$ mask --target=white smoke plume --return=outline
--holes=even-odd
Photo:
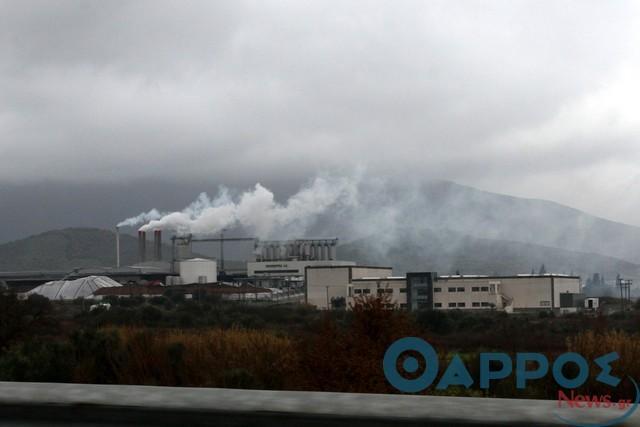
[[[134,217],[129,218],[118,223],[117,226],[118,227],[128,226],[131,227],[144,223],[154,220],[160,219],[163,215],[156,209],[153,209],[148,212],[144,212]]]
[[[159,213],[156,209],[121,222],[121,225],[133,225],[143,224],[139,230],[144,231],[160,229],[173,231],[179,234],[189,234],[204,235],[217,233],[226,228],[240,226],[261,239],[272,238],[286,238],[303,235],[319,216],[330,208],[338,209],[356,205],[358,184],[354,178],[332,178],[316,177],[311,184],[292,196],[283,204],[278,203],[271,191],[258,183],[252,190],[244,192],[234,200],[227,189],[222,188],[213,200],[205,193],[201,193],[197,199],[180,212]]]

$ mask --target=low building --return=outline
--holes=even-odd
[[[507,311],[512,311],[536,309],[562,309],[575,307],[575,298],[581,294],[580,278],[575,276],[552,274],[532,274],[509,276],[439,276],[434,287],[434,308],[442,309],[465,308],[475,309],[490,308],[503,309]]]
[[[213,260],[201,258],[193,258],[191,259],[183,260],[179,262],[180,283],[184,285],[202,283],[213,283],[217,282],[217,262]]]
[[[387,277],[370,277],[354,278],[351,284],[348,288],[348,292],[347,305],[352,304],[360,297],[374,296],[383,297],[388,308],[395,308],[408,309],[407,298],[407,282],[405,277],[396,277],[391,276]]]
[[[334,265],[322,266],[316,265],[306,266],[304,271],[305,293],[305,301],[309,304],[315,306],[320,309],[325,309],[336,308],[346,306],[353,296],[354,281],[369,277],[377,277],[381,280],[392,275],[392,268],[388,267],[364,266],[357,266],[353,263],[350,265]],[[359,289],[371,288],[372,284],[361,280],[355,287]]]
[[[270,296],[272,292],[268,289],[258,288],[247,285],[234,286],[218,283],[206,283],[202,284],[180,285],[171,286],[149,285],[138,285],[132,284],[114,288],[103,288],[96,291],[93,295],[93,299],[100,300],[108,296],[125,298],[132,297],[140,297],[149,298],[166,295],[184,295],[185,299],[197,298],[198,294],[209,296],[219,296],[223,299],[236,300],[255,300],[264,299],[264,295]]]
[[[429,309],[448,310],[452,309],[521,311],[526,310],[553,310],[565,312],[576,310],[581,293],[580,277],[556,274],[499,276],[466,275],[440,276],[431,272],[414,272],[402,277],[394,277],[390,275],[392,269],[383,267],[357,267],[315,267],[306,269],[306,302],[322,309],[347,306],[360,296],[377,296],[386,295],[389,306],[408,310]]]

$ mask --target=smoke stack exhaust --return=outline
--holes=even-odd
[[[146,232],[142,231],[138,231],[138,242],[139,262],[142,262],[141,263],[146,261]]]
[[[157,261],[161,261],[162,259],[162,234],[161,230],[154,230],[154,260]]]

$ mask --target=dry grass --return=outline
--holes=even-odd
[[[620,358],[612,364],[613,369],[612,373],[620,378],[630,376],[636,380],[640,380],[640,339],[640,335],[627,333],[613,330],[600,333],[596,333],[592,331],[587,331],[567,339],[567,346],[569,351],[576,352],[582,355],[590,362],[598,357],[611,352],[617,352]],[[606,386],[595,381],[595,377],[600,373],[601,369],[591,362],[590,380],[586,388],[590,393],[607,392]],[[631,398],[636,397],[630,381],[623,381],[619,387],[620,393]]]
[[[121,384],[169,385],[192,386],[257,388],[279,389],[288,387],[288,379],[295,364],[295,353],[291,340],[268,332],[238,329],[184,330],[175,330],[163,331],[134,328],[113,328],[108,331],[117,334],[118,347],[108,352],[109,362],[117,376],[116,381]]]

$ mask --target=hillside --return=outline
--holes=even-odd
[[[116,263],[115,242],[115,235],[114,231],[92,228],[69,228],[60,230],[54,230],[0,245],[0,271],[22,271],[45,270],[67,271],[77,268],[93,267],[91,268],[115,267]],[[138,264],[138,244],[137,237],[122,233],[120,238],[121,267]],[[226,260],[226,267],[233,269],[245,268],[244,262]],[[171,247],[163,243],[163,258],[166,262],[170,259]],[[216,257],[215,253],[206,250],[204,256],[199,250],[193,253],[193,257]],[[151,257],[152,243],[149,239],[147,243],[147,257]]]
[[[50,231],[19,240],[0,245],[0,271],[51,270],[60,270],[64,271],[79,267],[114,267],[116,263],[115,244],[115,232],[91,228],[69,228],[67,229]],[[120,240],[121,254],[121,265],[131,265],[137,263],[137,238],[123,233]],[[164,247],[165,254],[169,254],[170,248]]]
[[[549,272],[581,275],[585,279],[595,273],[602,273],[610,282],[618,274],[631,278],[640,278],[640,265],[614,258],[591,253],[584,253],[532,244],[509,241],[478,238],[451,231],[439,231],[425,230],[419,233],[400,233],[398,237],[391,241],[381,242],[375,238],[364,239],[341,245],[339,252],[340,258],[354,260],[360,263],[388,265],[394,267],[394,274],[402,274],[408,271],[435,271],[441,274],[452,274],[459,270],[462,274],[498,274],[502,275],[537,272],[543,263]]]
[[[447,230],[457,235],[471,236],[475,238],[514,242],[564,249],[572,252],[591,253],[625,260],[640,265],[640,228],[603,219],[572,208],[548,201],[515,197],[488,192],[446,181],[410,182],[365,182],[359,189],[359,202],[357,206],[338,212],[330,212],[320,219],[309,235],[334,235],[346,240],[355,240],[377,235],[385,242],[393,241],[398,242],[402,230],[411,229],[409,235],[436,230],[440,232]]]

